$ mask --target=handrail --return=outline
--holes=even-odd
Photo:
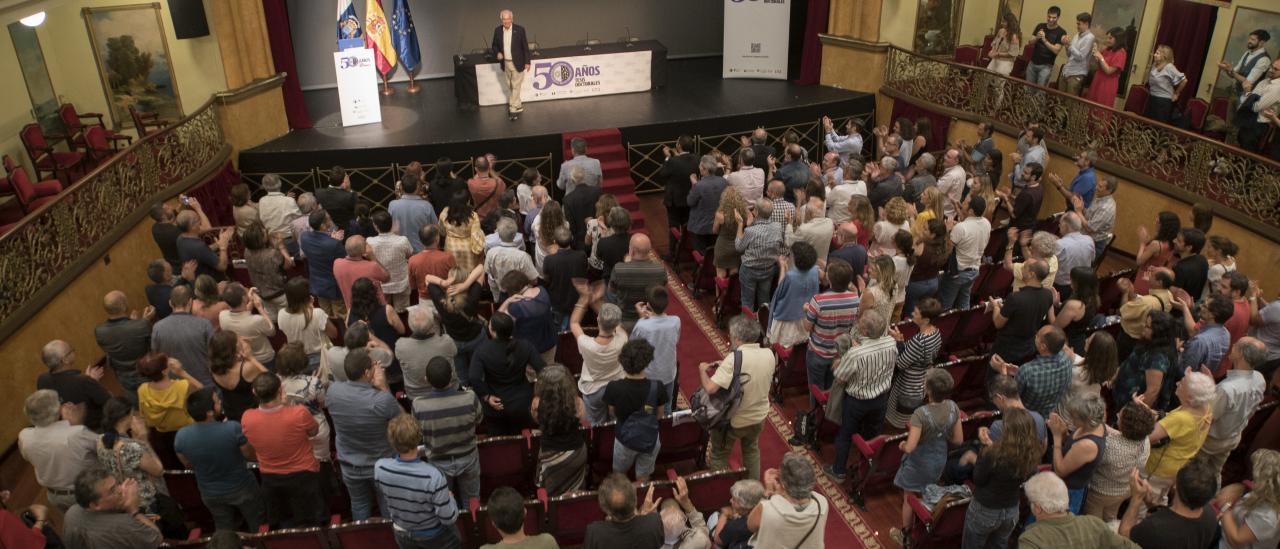
[[[6,338],[38,312],[86,268],[145,217],[154,202],[170,197],[205,180],[219,169],[230,158],[230,147],[225,143],[215,110],[215,100],[211,98],[197,110],[173,124],[141,138],[100,165],[59,194],[55,199],[27,215],[0,239],[0,339]]]
[[[1189,202],[1210,199],[1223,206],[1222,216],[1270,239],[1280,241],[1280,163],[1191,132],[981,68],[925,56],[890,46],[881,93],[915,102],[957,117],[993,122],[1016,135],[1030,122],[1038,122],[1045,131],[1050,148],[1070,153],[1091,149],[1097,153],[1101,169]]]

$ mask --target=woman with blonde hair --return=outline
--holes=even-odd
[[[555,235],[556,229],[561,227],[570,228],[561,205],[555,201],[548,201],[534,220],[533,231],[535,235],[535,264],[538,271],[542,273],[543,262],[550,249],[555,243]]]
[[[1216,499],[1220,506],[1218,517],[1222,528],[1222,540],[1218,549],[1237,549],[1241,548],[1260,549],[1275,548],[1280,542],[1280,451],[1260,447],[1251,454],[1253,488],[1246,494],[1243,484],[1233,484],[1223,488]]]
[[[936,187],[928,187],[920,194],[920,203],[922,210],[917,214],[912,227],[913,233],[918,237],[926,235],[928,221],[934,219],[945,219],[944,208],[945,210],[945,195],[941,190]]]
[[[847,206],[849,219],[848,223],[856,228],[858,244],[864,247],[869,247],[872,237],[872,228],[875,222],[875,213],[868,198],[863,195],[851,195]]]
[[[862,295],[860,311],[874,310],[879,312],[884,319],[891,319],[895,306],[894,296],[897,289],[897,271],[893,257],[886,255],[881,255],[869,260],[867,267],[867,276],[865,280],[869,281],[864,288],[859,288]]]
[[[893,197],[880,210],[880,220],[873,225],[873,235],[874,241],[868,253],[873,256],[887,253],[891,254],[895,249],[894,238],[898,231],[911,231],[911,213],[907,202],[900,197]]]
[[[718,235],[714,248],[714,264],[716,268],[716,279],[717,295],[728,287],[729,278],[739,270],[741,255],[735,247],[738,217],[746,221],[748,215],[748,204],[734,186],[726,186],[721,196],[720,204],[714,216],[713,229]]]
[[[1187,84],[1187,78],[1174,64],[1175,57],[1173,49],[1169,45],[1162,44],[1157,46],[1153,54],[1146,84],[1148,88],[1149,95],[1144,116],[1163,123],[1172,123],[1173,105],[1178,101]]]
[[[970,196],[981,196],[985,201],[986,206],[983,217],[990,221],[994,222],[994,218],[995,212],[999,203],[993,182],[989,175],[971,176],[967,183],[970,189]],[[957,210],[962,210],[965,208],[957,208]]]
[[[531,413],[541,432],[537,474],[537,485],[547,491],[548,495],[553,497],[580,489],[585,485],[588,459],[582,424],[586,417],[585,407],[571,373],[564,366],[552,365],[542,370],[534,387],[534,395],[531,406]]]

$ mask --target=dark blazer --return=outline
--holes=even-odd
[[[569,223],[574,242],[573,248],[581,250],[585,247],[586,224],[587,219],[595,216],[595,205],[602,192],[598,186],[583,184],[575,187],[572,192],[565,196],[563,205],[565,215]]]
[[[511,56],[516,70],[522,72],[525,65],[530,63],[530,55],[526,32],[522,26],[513,23],[512,28],[512,33]],[[495,29],[491,46],[493,52],[495,56],[499,53],[503,52],[503,27],[499,24]]]
[[[674,154],[665,162],[657,175],[664,180],[664,206],[681,208],[688,207],[687,200],[691,184],[690,175],[697,172],[699,159],[691,153]]]
[[[356,204],[356,198],[354,192],[336,187],[325,186],[315,191],[314,195],[318,203],[329,215],[337,228],[347,230],[350,222],[354,217],[354,211]]]
[[[721,195],[728,183],[725,178],[718,176],[705,176],[693,185],[687,197],[687,203],[691,209],[687,225],[688,230],[693,234],[706,235],[714,234],[713,230],[715,213],[719,206]]]

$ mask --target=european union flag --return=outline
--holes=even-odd
[[[408,0],[395,0],[393,11],[391,18],[392,36],[394,48],[407,72],[414,72],[420,65],[420,50],[415,29],[408,5]]]

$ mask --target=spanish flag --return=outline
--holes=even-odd
[[[396,52],[393,46],[391,31],[383,11],[380,0],[366,0],[365,31],[365,40],[366,46],[373,49],[378,70],[384,75],[390,72],[395,66],[397,62]]]

